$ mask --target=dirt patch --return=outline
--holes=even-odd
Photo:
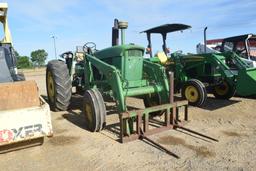
[[[69,145],[75,143],[79,138],[80,137],[72,136],[56,136],[52,137],[49,141],[52,145],[58,146]]]
[[[256,117],[255,112],[256,100],[237,97],[233,97],[231,101],[223,100],[218,100],[209,94],[206,105],[200,108],[190,106],[188,110],[189,114],[189,121],[186,126],[208,135],[218,137],[221,141],[218,143],[209,143],[199,140],[195,144],[195,138],[190,136],[183,137],[178,134],[170,134],[171,131],[166,131],[153,136],[157,140],[161,140],[161,144],[181,157],[179,160],[170,157],[161,150],[155,149],[147,144],[136,141],[126,144],[119,144],[110,138],[117,139],[115,131],[119,129],[119,125],[115,124],[120,121],[116,113],[116,108],[108,108],[107,125],[107,129],[101,133],[90,133],[86,131],[84,120],[84,115],[80,115],[81,109],[82,96],[73,95],[72,100],[72,106],[69,111],[52,113],[54,132],[54,137],[47,139],[44,145],[5,154],[1,154],[0,165],[2,170],[36,170],[61,170],[131,170],[131,165],[134,170],[201,170],[205,171],[220,170],[256,170],[256,126],[255,128]],[[46,99],[47,95],[45,81],[45,71],[43,71],[44,75],[36,72],[26,75],[27,80],[36,80],[41,94]],[[143,100],[127,98],[128,106],[144,108]],[[112,106],[115,104],[107,102],[107,106]],[[62,120],[62,115],[67,118]]]
[[[186,144],[184,139],[179,138],[170,136],[166,136],[159,138],[158,142],[162,144],[169,145],[182,145]]]
[[[227,136],[232,137],[237,137],[248,136],[248,135],[240,133],[239,133],[232,131],[223,131],[221,132]]]
[[[68,131],[67,129],[54,129],[54,134],[56,135],[57,134],[61,134]]]
[[[57,116],[56,120],[63,120],[65,118],[62,116],[58,117]]]
[[[170,136],[167,136],[159,138],[158,142],[162,144],[169,145],[180,145],[184,146],[184,147],[189,149],[195,151],[195,152],[197,156],[208,157],[212,157],[216,156],[215,152],[210,151],[210,150],[206,148],[208,147],[202,146],[198,146],[200,147],[192,145],[186,143],[184,139],[179,138]]]
[[[203,146],[195,147],[197,146],[188,145],[187,147],[195,151],[197,155],[197,156],[208,157],[215,157],[216,155],[216,153],[212,151],[210,151],[207,147]]]

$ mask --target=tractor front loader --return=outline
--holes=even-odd
[[[119,123],[120,129],[119,136],[121,142],[126,142],[138,139],[145,139],[158,146],[169,154],[168,150],[151,140],[146,136],[170,129],[183,128],[180,123],[188,120],[188,101],[180,101],[174,102],[173,98],[174,86],[172,73],[166,74],[165,68],[159,64],[147,60],[143,57],[144,53],[144,48],[134,44],[125,44],[125,30],[128,26],[128,22],[122,22],[115,19],[112,34],[112,47],[101,50],[96,50],[96,44],[91,42],[86,43],[83,47],[83,52],[76,51],[76,53],[68,52],[61,55],[66,61],[60,61],[54,60],[49,62],[47,68],[47,88],[50,105],[53,110],[67,110],[71,96],[71,87],[76,87],[77,92],[83,95],[83,112],[85,116],[86,125],[89,130],[93,132],[100,132],[106,125],[106,109],[104,99],[111,99],[116,102],[116,106],[119,116]],[[126,97],[134,97],[143,99],[146,109],[139,109],[129,110],[126,101]],[[119,32],[121,29],[121,43],[119,46]],[[156,116],[165,116],[161,119],[156,119]],[[180,117],[181,113],[184,114],[184,119]],[[201,134],[196,134],[209,138]]]
[[[128,27],[127,22],[116,22],[115,32],[121,29],[122,41],[121,45],[114,44],[112,47],[97,51],[95,43],[91,42],[86,43],[83,47],[83,52],[73,54],[69,52],[63,54],[64,61],[53,60],[48,63],[46,76],[47,80],[47,89],[50,105],[52,110],[65,110],[68,108],[71,96],[71,88],[76,86],[76,90],[84,95],[83,106],[83,112],[85,115],[86,125],[89,130],[93,132],[102,130],[106,124],[106,108],[104,102],[104,98],[111,99],[116,102],[117,110],[119,114],[121,127],[120,136],[122,142],[128,141],[141,134],[141,130],[136,130],[137,134],[133,136],[130,135],[135,133],[134,122],[137,121],[137,129],[144,121],[144,130],[148,135],[149,123],[148,125],[149,118],[166,113],[168,120],[168,124],[164,126],[170,129],[170,116],[178,108],[183,107],[187,109],[187,101],[170,103],[169,94],[169,82],[164,67],[158,64],[143,59],[144,48],[140,46],[132,44],[125,44],[125,37],[124,30]],[[139,110],[127,111],[126,97],[137,97],[143,99],[146,107],[144,110]],[[73,74],[72,66],[76,66]]]
[[[8,27],[7,14],[8,5],[5,3],[0,3],[0,21],[3,25],[4,37],[0,44],[0,116],[0,153],[2,153],[26,147],[42,144],[44,136],[52,136],[52,129],[50,111],[48,104],[39,96],[38,89],[35,81],[25,81],[25,78],[23,74],[17,72],[16,62],[16,58],[14,52],[12,44],[11,35]]]

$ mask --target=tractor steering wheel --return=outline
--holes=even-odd
[[[85,43],[83,47],[83,51],[87,53],[91,53],[95,51],[96,51],[96,44],[93,42],[89,42]]]
[[[184,52],[182,50],[178,50],[174,52],[172,53],[174,54],[182,54]]]

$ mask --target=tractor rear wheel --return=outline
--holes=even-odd
[[[187,81],[182,88],[182,97],[185,99],[187,99],[190,105],[197,106],[199,107],[202,106],[207,98],[207,92],[205,87],[203,83],[200,81],[196,79],[191,79]]]
[[[83,111],[85,118],[86,125],[89,130],[93,132],[99,132],[105,127],[106,123],[106,110],[103,98],[101,94],[98,90],[94,89],[94,90],[86,90],[83,99]]]
[[[56,60],[52,60],[47,64],[46,77],[46,84],[47,90],[48,100],[51,110],[56,111],[66,111],[70,103],[72,92],[72,84],[67,66],[63,61]]]
[[[231,86],[228,82],[224,81],[219,85],[215,86],[213,89],[213,96],[214,94],[215,98],[220,99],[229,99],[234,96],[235,92],[235,88]]]

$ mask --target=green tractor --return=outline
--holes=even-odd
[[[46,76],[47,84],[47,90],[49,102],[51,109],[56,111],[61,110],[67,110],[70,102],[72,91],[72,87],[76,87],[77,92],[83,95],[83,112],[85,116],[86,125],[89,130],[93,132],[99,132],[106,126],[106,109],[104,101],[111,99],[116,103],[117,110],[119,114],[120,122],[120,137],[122,142],[128,141],[134,138],[138,138],[142,132],[141,125],[143,125],[143,130],[147,135],[155,133],[155,130],[149,130],[148,123],[149,119],[157,115],[165,114],[164,128],[170,128],[171,116],[176,115],[179,107],[185,107],[187,112],[187,101],[183,101],[174,103],[170,103],[170,88],[167,76],[164,67],[148,60],[144,59],[144,48],[134,44],[125,44],[125,30],[128,26],[128,23],[115,20],[115,24],[113,28],[112,37],[112,47],[97,51],[95,43],[89,42],[84,45],[82,50],[77,50],[76,53],[68,52],[63,54],[64,61],[56,60],[50,61],[47,66]],[[126,97],[137,97],[143,99],[146,107],[145,109],[128,111],[126,101]],[[121,29],[121,45],[118,45],[119,33]],[[135,132],[134,125],[135,121],[137,125]],[[134,137],[129,135],[135,133]],[[128,135],[127,139],[124,138]]]
[[[166,44],[166,38],[168,33],[178,31],[182,31],[191,28],[191,26],[182,24],[166,24],[143,31],[147,36],[148,43],[147,52],[151,56],[148,60],[162,65],[166,68],[166,72],[172,71],[175,75],[175,88],[176,92],[181,92],[183,98],[188,100],[191,105],[202,106],[207,98],[207,93],[212,93],[217,99],[229,99],[236,93],[242,96],[251,96],[256,95],[256,69],[252,68],[246,63],[235,53],[231,52],[200,54],[191,54],[185,55],[180,51],[175,52],[170,54]],[[163,41],[163,52],[160,52],[153,56],[152,51],[151,34],[158,34],[162,35]]]

